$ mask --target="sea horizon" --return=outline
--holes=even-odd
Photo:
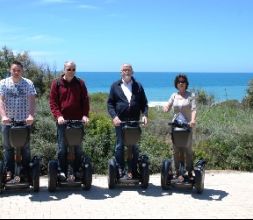
[[[247,91],[250,80],[253,80],[253,73],[230,72],[182,72],[188,77],[189,81],[189,91],[193,91],[202,90],[206,92],[206,94],[214,97],[215,102],[220,102],[230,100],[235,100],[242,101],[245,96],[247,95]],[[150,105],[154,103],[158,104],[167,102],[172,93],[177,91],[174,85],[174,80],[178,72],[155,72],[134,72],[134,78],[141,83],[144,89]],[[77,72],[77,76],[84,80],[86,84],[89,93],[96,93],[100,92],[105,93],[109,93],[112,83],[120,79],[122,74],[119,72]]]

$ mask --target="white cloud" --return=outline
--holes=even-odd
[[[11,33],[11,34],[22,31],[26,30],[26,29],[21,27],[17,27],[4,23],[0,22],[0,33],[3,34],[7,34]]]
[[[61,38],[56,37],[47,35],[39,34],[37,35],[30,36],[26,38],[26,41],[44,43],[56,43],[63,42],[65,41]]]
[[[65,4],[72,3],[75,1],[67,0],[41,0],[41,3],[46,4]]]
[[[113,4],[119,2],[121,0],[105,0],[105,4]]]
[[[31,57],[42,58],[50,56],[53,56],[57,54],[55,52],[47,51],[31,51],[29,52],[28,52]]]
[[[88,5],[82,4],[83,5],[79,5],[79,8],[85,9],[89,9],[94,10],[95,8],[95,10],[100,8],[97,7],[92,5]]]

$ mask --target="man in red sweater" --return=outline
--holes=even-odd
[[[81,120],[84,124],[89,122],[89,110],[90,110],[88,93],[84,81],[80,79],[75,76],[76,70],[76,65],[73,61],[65,62],[63,74],[60,78],[53,81],[51,86],[50,97],[50,108],[53,115],[57,122],[57,135],[58,147],[57,152],[59,164],[60,180],[66,180],[66,155],[67,151],[66,147],[64,134],[66,127],[65,120]],[[80,166],[78,166],[81,162],[81,157],[82,153],[81,146],[76,146],[76,168]]]

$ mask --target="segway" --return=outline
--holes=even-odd
[[[119,173],[119,168],[116,162],[115,158],[110,159],[108,165],[108,186],[110,190],[116,187],[116,185],[138,185],[140,184],[143,189],[147,189],[149,184],[149,160],[148,156],[144,155],[140,155],[138,158],[137,170],[137,174],[132,177],[134,178],[126,178],[126,176],[121,177]],[[133,157],[133,146],[137,144],[140,140],[142,130],[141,132],[140,124],[144,122],[134,121],[121,122],[123,133],[123,138],[125,149],[125,166],[128,173],[132,173],[132,169],[131,165]]]
[[[40,186],[40,158],[35,155],[29,163],[29,167],[27,168],[23,167],[23,160],[22,153],[24,148],[30,140],[30,126],[26,125],[26,122],[22,121],[16,121],[12,120],[10,125],[9,136],[9,142],[11,147],[14,148],[14,153],[15,169],[13,179],[7,181],[7,172],[3,162],[0,160],[0,191],[2,194],[3,190],[11,190],[24,189],[32,187],[34,192],[39,192]]]
[[[82,121],[78,120],[69,120],[65,122],[65,142],[67,146],[66,160],[67,162],[67,171],[66,176],[69,177],[65,180],[63,180],[59,177],[58,160],[53,160],[49,162],[48,167],[48,192],[55,192],[58,187],[81,187],[85,190],[90,190],[92,183],[92,165],[91,160],[89,157],[82,155],[81,163],[79,166],[77,171],[75,173],[75,161],[76,157],[75,153],[75,149],[77,146],[81,146],[83,140],[84,134],[84,127]]]
[[[201,194],[204,189],[205,169],[206,161],[202,159],[198,160],[193,169],[193,174],[189,175],[185,168],[186,166],[185,157],[184,153],[180,158],[178,171],[173,165],[173,159],[167,159],[163,161],[161,169],[161,185],[162,189],[167,190],[173,187],[188,189],[192,189],[195,187],[197,193]],[[178,122],[177,120],[172,123],[168,123],[171,127],[171,132],[172,142],[174,146],[180,148],[184,151],[191,136],[191,129],[188,124]]]

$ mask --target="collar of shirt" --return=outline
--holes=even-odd
[[[130,103],[132,95],[132,87],[133,83],[132,79],[129,83],[126,83],[122,78],[122,82],[121,87],[124,93],[127,98],[128,102]]]
[[[124,81],[126,80],[122,79],[122,83],[126,86],[129,87],[133,85],[133,80],[132,80],[128,83]]]

